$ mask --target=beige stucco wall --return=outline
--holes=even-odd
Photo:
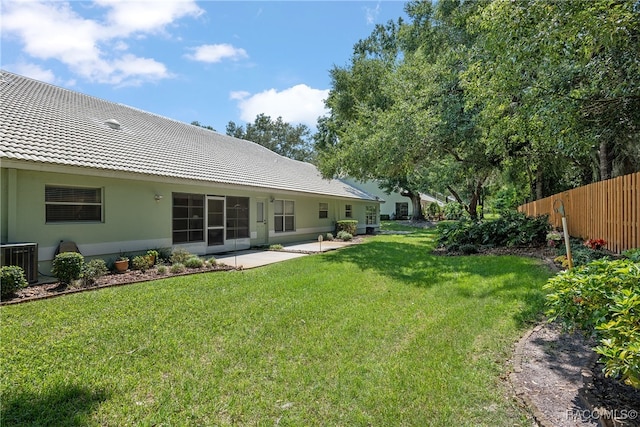
[[[408,203],[408,211],[411,215],[413,208],[413,204],[410,198],[397,193],[388,194],[382,189],[378,185],[377,181],[371,181],[363,182],[351,179],[343,179],[348,183],[357,187],[375,196],[377,196],[385,202],[380,205],[380,214],[387,215],[391,217],[395,216],[396,208],[396,203]]]
[[[319,234],[334,232],[335,220],[344,219],[345,204],[352,204],[354,217],[359,223],[359,232],[365,233],[365,206],[377,203],[331,197],[271,191],[233,186],[215,186],[206,183],[192,182],[182,183],[160,178],[152,180],[148,177],[137,175],[112,176],[91,170],[78,170],[85,175],[75,174],[73,169],[67,169],[63,172],[2,168],[0,175],[0,229],[2,233],[2,242],[36,242],[39,246],[38,255],[42,271],[48,271],[56,249],[61,240],[75,242],[85,257],[100,257],[110,261],[120,253],[144,252],[148,249],[173,247],[172,242],[172,192],[179,192],[218,196],[250,197],[250,238],[227,241],[224,246],[208,247],[205,242],[180,245],[195,254],[215,253],[246,248],[259,244],[271,244],[316,239]],[[103,188],[104,222],[94,223],[45,223],[45,185],[76,186]],[[295,204],[295,232],[279,233],[274,232],[273,199],[293,200]],[[264,203],[267,222],[266,241],[260,241],[257,231],[256,204],[259,200]],[[326,219],[319,219],[319,205],[322,201],[329,204],[329,213]],[[154,197],[157,193],[163,198],[157,202]]]

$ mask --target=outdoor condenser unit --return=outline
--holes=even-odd
[[[24,271],[26,280],[30,283],[34,283],[38,281],[38,243],[15,243],[13,244],[0,244],[0,266],[15,265],[21,267]]]

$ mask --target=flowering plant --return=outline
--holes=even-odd
[[[562,238],[560,233],[556,231],[551,231],[546,236],[547,241],[549,246],[554,248],[561,239]]]
[[[594,250],[598,250],[600,249],[608,243],[603,239],[590,239],[586,241],[585,240],[584,245]]]

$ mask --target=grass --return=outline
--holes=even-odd
[[[376,236],[357,246],[241,272],[222,272],[172,278],[7,307],[0,309],[0,409],[2,425],[118,426],[123,425],[260,425],[307,426],[410,425],[423,426],[474,425],[501,426],[528,425],[525,414],[512,399],[504,380],[514,343],[540,311],[543,303],[541,287],[550,274],[533,260],[514,257],[441,257],[430,254],[434,239],[433,231],[419,231],[412,234]]]

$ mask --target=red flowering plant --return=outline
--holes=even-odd
[[[593,250],[599,250],[603,248],[607,243],[604,239],[590,239],[586,241],[585,240],[584,245]]]

